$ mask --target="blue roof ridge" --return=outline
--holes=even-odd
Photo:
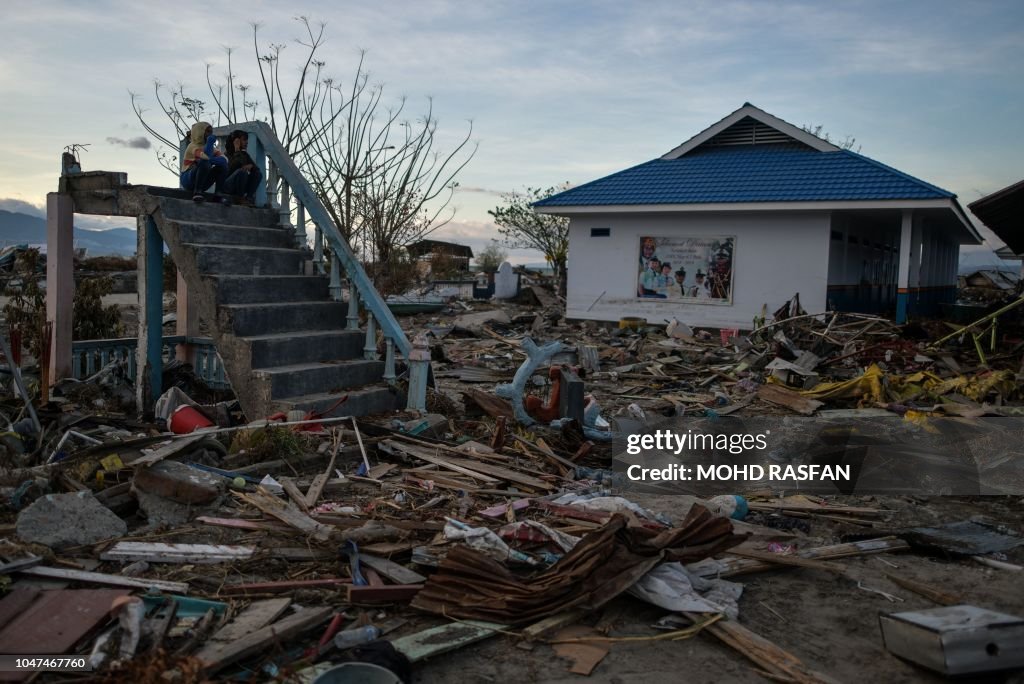
[[[644,166],[660,161],[660,157],[643,162],[611,174],[601,177],[580,185],[569,188],[563,191],[550,196],[532,204],[531,206],[546,206],[551,200],[562,195],[572,192],[572,193],[597,183],[606,181]]]
[[[846,154],[867,162],[919,185],[925,188],[938,193],[952,199],[957,198],[956,194],[915,177],[876,160],[851,150],[841,150]]]

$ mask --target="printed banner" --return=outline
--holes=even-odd
[[[646,236],[640,238],[639,266],[637,293],[638,298],[701,304],[732,304],[733,265],[735,237],[660,237]]]

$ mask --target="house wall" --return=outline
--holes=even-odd
[[[798,292],[804,309],[810,312],[825,311],[829,260],[829,212],[764,212],[720,213],[697,212],[660,215],[599,214],[571,218],[567,292],[567,314],[568,318],[613,321],[629,316],[639,316],[657,324],[675,317],[689,325],[749,329],[765,303],[770,314]],[[704,304],[636,298],[640,241],[642,236],[669,237],[736,237],[733,261],[732,304]],[[591,237],[591,228],[609,228],[608,237]]]

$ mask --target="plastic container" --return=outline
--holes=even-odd
[[[738,520],[743,520],[747,515],[749,511],[749,507],[746,499],[739,495],[722,495],[714,497],[707,501],[709,510],[717,515]]]
[[[170,430],[177,434],[186,434],[191,433],[198,429],[215,425],[201,413],[190,405],[183,405],[175,409],[171,416],[169,423]]]
[[[342,650],[373,641],[380,637],[381,631],[376,627],[371,625],[358,628],[340,631],[334,636],[334,644],[337,649]]]
[[[402,684],[402,680],[390,670],[374,664],[358,662],[359,663],[344,663],[324,672],[313,680],[312,684]]]

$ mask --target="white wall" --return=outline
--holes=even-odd
[[[694,212],[665,215],[609,214],[573,217],[570,224],[567,314],[568,318],[614,321],[626,316],[642,316],[654,325],[676,317],[689,325],[749,329],[755,316],[760,315],[763,304],[767,303],[769,315],[795,293],[799,292],[803,308],[810,312],[825,311],[829,257],[829,216],[827,212],[744,212],[722,213]],[[733,304],[698,304],[636,298],[640,241],[641,236],[735,236]],[[591,228],[610,228],[610,237],[591,237]]]

